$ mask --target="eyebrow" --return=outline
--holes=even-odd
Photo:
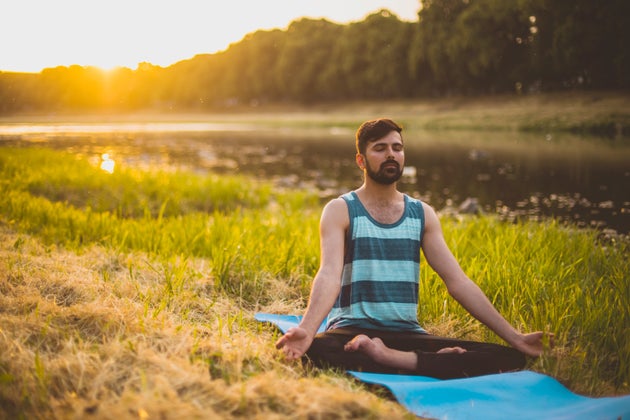
[[[401,141],[394,141],[390,143],[389,141],[385,141],[381,139],[377,140],[367,145],[369,146],[376,147],[380,145],[386,145],[391,144],[394,146],[399,145],[404,146],[404,143]]]

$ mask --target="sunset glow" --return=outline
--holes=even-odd
[[[135,69],[141,61],[164,66],[205,53],[212,53],[226,49],[230,44],[241,40],[246,34],[260,29],[285,28],[292,21],[301,17],[324,18],[340,24],[360,20],[369,14],[384,8],[391,11],[403,20],[416,21],[420,4],[419,0],[270,0],[263,2],[256,0],[236,0],[228,2],[211,2],[200,0],[177,2],[158,0],[99,0],[90,2],[79,0],[22,0],[4,3],[0,8],[0,13],[3,17],[0,27],[0,38],[12,41],[0,43],[0,71],[38,72],[45,68],[70,65],[95,66],[106,69],[122,66]]]

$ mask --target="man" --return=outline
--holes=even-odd
[[[290,329],[276,344],[290,361],[306,355],[315,365],[379,372],[404,372],[440,378],[453,378],[502,372],[524,368],[526,355],[538,356],[542,353],[544,333],[520,334],[501,316],[478,286],[466,276],[445,243],[438,217],[431,207],[398,191],[396,184],[401,177],[404,164],[404,149],[401,127],[389,118],[364,122],[356,133],[356,163],[364,172],[364,182],[361,187],[329,202],[323,210],[320,225],[321,262],[314,280],[307,309],[299,326]],[[417,320],[420,248],[431,266],[443,280],[449,292],[465,309],[513,347],[436,337],[426,333]],[[316,335],[319,326],[328,315],[326,332]]]

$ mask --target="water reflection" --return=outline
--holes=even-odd
[[[439,210],[455,209],[468,198],[474,198],[480,211],[498,214],[509,220],[524,218],[537,220],[547,217],[554,217],[579,226],[591,226],[630,234],[630,146],[618,142],[562,136],[529,135],[512,133],[412,132],[404,133],[407,164],[400,186],[403,191],[425,200]],[[8,135],[0,131],[0,144],[42,145],[66,150],[91,157],[98,157],[102,168],[113,171],[115,167],[158,168],[171,170],[186,169],[202,172],[241,173],[272,180],[280,188],[307,188],[318,191],[324,200],[358,186],[361,181],[354,159],[353,133],[349,130],[256,130],[239,127],[212,129],[196,131],[187,126],[180,132],[170,125],[167,130],[154,132],[145,128],[135,132],[99,126],[99,132],[76,132],[56,127],[54,132],[39,134],[15,131]]]
[[[476,197],[485,211],[498,213],[507,219],[525,218],[537,220],[552,216],[578,225],[617,229],[627,233],[630,228],[630,148],[622,144],[609,143],[600,139],[589,140],[567,137],[560,137],[552,141],[531,136],[512,134],[485,134],[485,140],[472,138],[465,141],[454,142],[435,137],[428,144],[408,153],[408,157],[427,171],[421,171],[421,178],[414,187],[426,188],[425,193],[431,196],[432,202],[438,208],[454,203],[460,203],[468,197]]]
[[[178,122],[146,122],[140,123],[136,122],[118,123],[112,124],[96,122],[94,123],[82,123],[70,124],[66,123],[48,124],[44,123],[40,124],[25,125],[21,124],[0,124],[0,132],[3,136],[16,135],[54,135],[81,134],[142,133],[154,133],[158,132],[165,133],[173,132],[177,133],[190,132],[242,131],[250,131],[258,129],[255,125],[239,123],[224,123],[190,122],[186,123]]]
[[[101,159],[100,168],[106,172],[113,174],[115,165],[115,163],[113,159],[111,159],[108,153],[104,153],[103,155],[102,153]]]

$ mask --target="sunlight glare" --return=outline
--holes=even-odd
[[[0,26],[0,39],[11,39],[20,33],[14,42],[0,43],[0,70],[39,72],[44,68],[73,65],[92,66],[107,70],[119,67],[134,69],[139,63],[146,62],[165,67],[200,54],[211,54],[228,48],[230,44],[238,42],[247,34],[259,29],[286,28],[290,22],[303,16],[311,18],[324,18],[341,23],[359,20],[380,9],[387,8],[403,19],[415,21],[419,7],[418,0],[398,0],[391,2],[379,0],[317,0],[270,0],[263,2],[252,0],[237,0],[216,4],[202,0],[191,0],[181,4],[173,2],[149,0],[115,0],[87,2],[80,0],[22,0],[9,3],[7,17]]]
[[[108,153],[105,153],[101,155],[102,161],[100,167],[100,168],[106,172],[113,174],[115,165],[115,160],[111,159]]]

